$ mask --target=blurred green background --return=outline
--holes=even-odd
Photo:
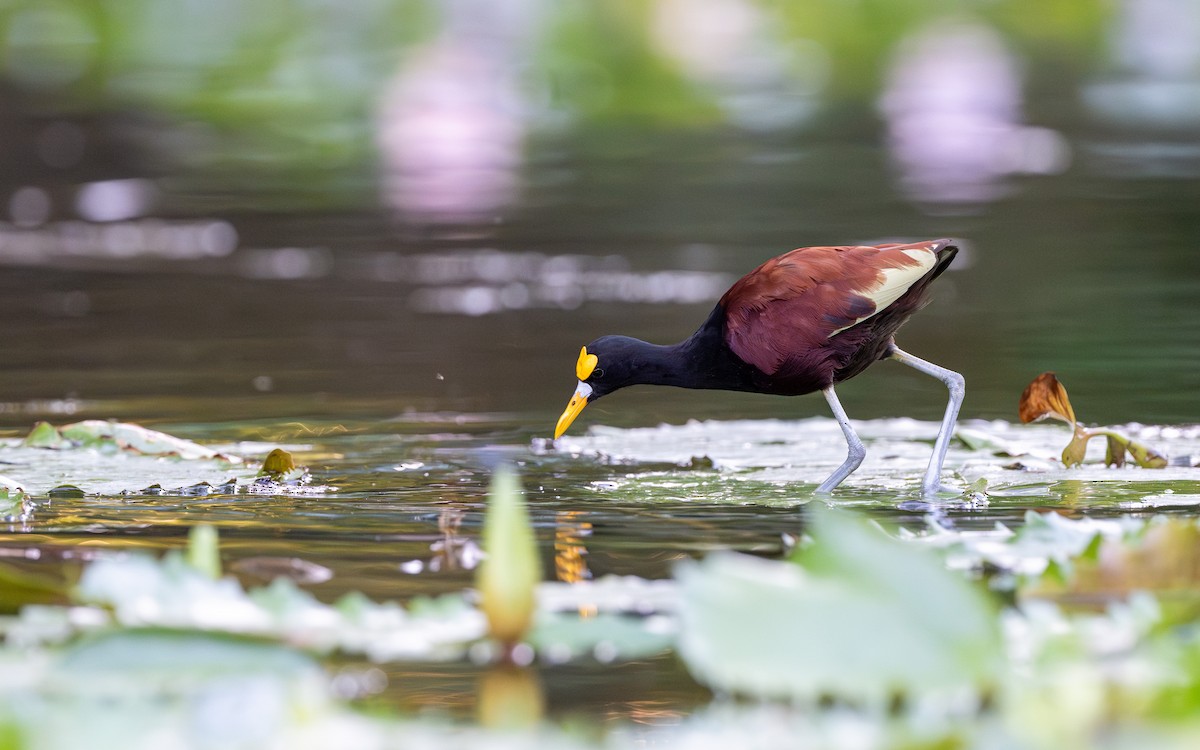
[[[762,260],[797,245],[950,236],[962,238],[966,250],[938,287],[937,301],[905,329],[902,345],[968,376],[967,416],[1013,418],[1020,389],[1040,370],[1058,370],[1085,421],[1187,422],[1200,412],[1200,188],[1200,6],[1191,0],[808,1],[722,0],[252,2],[4,0],[0,8],[0,310],[8,323],[0,363],[6,385],[0,417],[15,425],[64,411],[143,419],[445,410],[517,412],[533,432],[547,428],[569,394],[577,346],[611,331],[667,342],[686,336],[729,282]],[[634,424],[712,416],[803,416],[825,407],[751,396],[632,391],[590,415],[599,422]],[[851,416],[937,416],[944,402],[936,384],[896,369],[846,386]]]

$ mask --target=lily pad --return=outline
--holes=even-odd
[[[583,437],[565,436],[555,443],[557,451],[623,468],[595,489],[621,493],[622,499],[677,500],[782,504],[808,498],[791,493],[784,497],[767,489],[767,485],[816,485],[845,459],[845,442],[837,422],[825,417],[791,421],[779,420],[693,421],[680,425],[625,429],[593,425]],[[1200,426],[1168,427],[1125,425],[1115,429],[1177,458],[1165,469],[1147,470],[1131,465],[1110,468],[1102,465],[1103,451],[1098,445],[1086,465],[1068,470],[1061,462],[1063,429],[1052,425],[1022,425],[1000,420],[961,420],[946,460],[945,483],[965,490],[984,479],[989,495],[1067,480],[1118,481],[1126,484],[1200,481],[1200,472],[1193,466],[1200,458]],[[857,488],[893,493],[913,490],[926,468],[940,423],[900,418],[852,422],[868,449],[864,463],[845,481],[843,492]],[[694,456],[707,456],[716,473],[707,474],[690,469]]]
[[[824,694],[881,705],[897,694],[957,693],[965,689],[983,691],[998,679],[1003,662],[993,602],[974,585],[946,569],[938,557],[890,538],[885,533],[846,513],[815,508],[812,535],[816,542],[800,552],[797,564],[726,553],[680,567],[679,576],[682,592],[681,654],[697,678],[717,688],[741,693],[815,701]]]
[[[78,496],[97,495],[195,495],[251,493],[255,494],[308,495],[331,493],[335,488],[311,484],[311,477],[303,466],[262,476],[236,456],[133,424],[100,420],[88,420],[57,428],[42,422],[25,439],[0,439],[0,459],[10,466],[11,478],[4,478],[0,493],[7,486],[10,516],[27,507],[15,505],[18,489],[27,497],[45,496],[67,486]],[[271,466],[284,467],[287,462],[277,456]]]

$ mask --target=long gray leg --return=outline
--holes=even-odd
[[[922,493],[926,496],[933,496],[941,489],[940,476],[942,467],[960,408],[965,394],[965,380],[960,374],[916,357],[897,348],[893,345],[889,357],[895,360],[940,380],[947,386],[949,393],[949,400],[928,468],[922,483]]]
[[[848,455],[843,464],[817,488],[816,493],[828,493],[837,486],[851,473],[859,467],[865,456],[865,449],[860,439],[851,426],[849,419],[835,394],[833,386],[829,386],[822,391],[845,436],[848,446]]]

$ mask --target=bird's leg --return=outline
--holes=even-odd
[[[865,456],[865,447],[853,428],[831,385],[822,391],[845,436],[848,446],[848,456],[841,466],[817,488],[816,493],[828,493],[837,486],[851,473],[859,467]]]
[[[916,357],[897,348],[893,343],[889,357],[919,371],[937,378],[947,386],[949,393],[948,405],[935,443],[932,457],[922,483],[922,495],[932,496],[942,489],[940,482],[940,474],[957,418],[965,393],[965,380],[960,374]]]

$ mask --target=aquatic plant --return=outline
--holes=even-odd
[[[1019,415],[1022,422],[1027,423],[1048,419],[1060,420],[1073,428],[1072,438],[1062,452],[1062,463],[1068,467],[1082,464],[1086,455],[1087,444],[1092,438],[1104,436],[1107,442],[1105,464],[1109,466],[1125,466],[1127,452],[1139,466],[1146,468],[1165,468],[1168,463],[1167,458],[1153,448],[1107,428],[1086,428],[1077,421],[1065,388],[1053,372],[1044,372],[1035,378],[1022,393],[1019,404]]]

